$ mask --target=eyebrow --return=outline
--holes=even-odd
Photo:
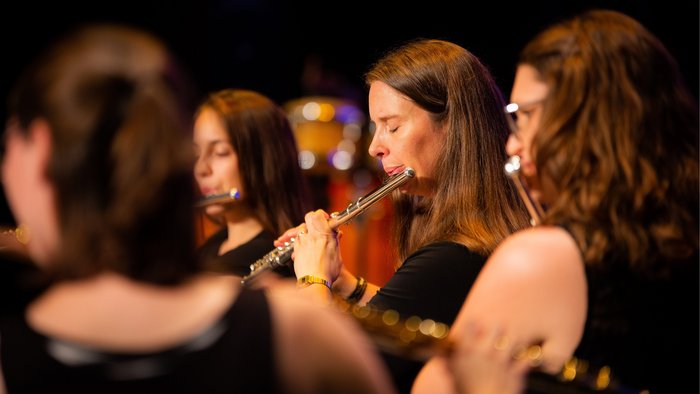
[[[232,145],[229,141],[221,139],[217,139],[209,141],[204,141],[203,146],[201,146],[195,141],[193,141],[193,146],[198,147],[210,147],[223,143],[227,144],[232,146]]]
[[[207,145],[211,145],[221,143],[231,143],[227,140],[221,139],[216,139],[212,140],[205,141],[205,142]]]
[[[376,121],[386,122],[392,119],[398,118],[401,116],[396,114],[390,114],[392,115],[387,115],[379,117],[377,120],[373,120],[371,121],[378,122]]]

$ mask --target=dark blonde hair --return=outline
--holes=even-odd
[[[486,67],[471,53],[458,45],[446,41],[421,39],[406,44],[390,52],[378,61],[368,72],[365,79],[368,86],[374,81],[382,81],[398,91],[430,114],[433,121],[444,125],[446,130],[442,153],[436,165],[437,190],[433,198],[410,196],[395,196],[395,239],[402,259],[420,247],[435,241],[448,240],[460,242],[475,252],[488,255],[501,240],[513,232],[528,225],[527,214],[513,186],[506,177],[503,166],[506,160],[505,145],[508,135],[508,126],[503,112],[504,102],[502,95]]]
[[[535,67],[550,89],[540,129],[532,145],[539,177],[559,195],[548,211],[548,223],[565,223],[573,233],[588,263],[600,263],[610,254],[627,258],[632,265],[660,258],[668,259],[687,258],[698,251],[698,106],[684,85],[676,63],[660,41],[634,19],[615,11],[591,11],[547,29],[530,42],[521,53],[520,63]]]
[[[309,211],[311,199],[299,165],[296,141],[286,114],[283,109],[262,94],[248,90],[227,89],[213,93],[198,107],[197,114],[208,108],[214,111],[220,118],[224,125],[231,144],[237,155],[243,190],[243,202],[251,208],[263,225],[266,230],[274,234],[281,234],[286,230],[303,222],[305,213]]]
[[[86,27],[60,41],[28,68],[15,87],[10,98],[9,113],[19,122],[19,132],[25,132],[34,119],[45,119],[51,127],[52,151],[46,176],[54,186],[60,232],[60,250],[49,266],[55,276],[62,279],[82,278],[106,271],[116,272],[137,280],[162,284],[177,284],[198,270],[194,256],[193,194],[191,140],[189,136],[191,112],[182,98],[187,96],[189,88],[162,43],[146,33],[124,26],[101,25]]]

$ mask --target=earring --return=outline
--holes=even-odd
[[[4,234],[9,234],[14,236],[19,243],[25,245],[29,242],[30,238],[30,232],[28,226],[24,224],[20,224],[14,229],[6,230],[1,233]]]

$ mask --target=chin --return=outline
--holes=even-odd
[[[210,216],[219,216],[223,214],[226,210],[221,204],[212,204],[214,205],[207,206],[205,210],[205,213]]]

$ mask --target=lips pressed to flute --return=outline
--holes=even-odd
[[[200,208],[205,207],[209,205],[220,203],[224,203],[233,202],[240,199],[240,193],[237,188],[232,188],[229,192],[218,194],[211,194],[204,197],[195,203],[195,208]]]

